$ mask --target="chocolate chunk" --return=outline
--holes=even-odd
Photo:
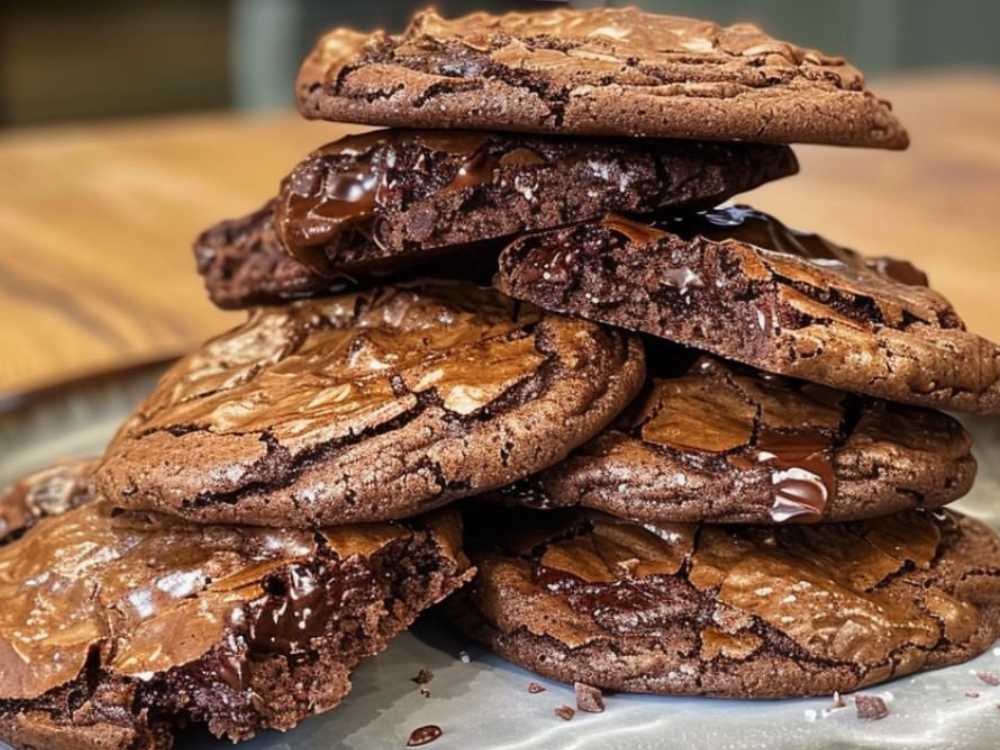
[[[536,682],[530,682],[528,686],[528,692],[532,694],[536,694],[541,693],[547,691],[543,686]]]
[[[248,217],[223,222],[202,234],[194,243],[198,267],[213,300],[222,307],[238,307],[340,290],[422,265],[420,272],[488,281],[496,266],[497,239],[520,233],[598,217],[609,211],[642,213],[685,206],[711,206],[733,195],[798,170],[793,153],[784,146],[664,141],[561,139],[513,134],[398,130],[386,130],[346,137],[310,153],[284,180],[278,198]]]
[[[899,402],[963,411],[1000,413],[1000,347],[969,332],[943,296],[924,286],[908,283],[923,278],[916,270],[861,256],[815,235],[792,231],[773,218],[743,205],[677,216],[648,224],[617,217],[534,234],[515,240],[501,253],[497,286],[505,293],[548,309],[627,328],[712,352],[772,372]]]
[[[634,8],[595,8],[495,15],[479,12],[449,21],[431,10],[418,13],[403,34],[389,35],[380,30],[369,36],[338,28],[323,36],[303,63],[296,85],[299,108],[306,117],[389,126],[474,129],[761,142],[811,142],[905,149],[909,137],[888,106],[865,88],[863,74],[842,59],[772,38],[746,22],[726,27],[706,21],[647,13]]]
[[[977,671],[975,674],[977,678],[986,684],[992,686],[1000,686],[1000,677],[997,673],[986,671]]]
[[[939,412],[885,402],[767,374],[705,356],[693,361],[692,353],[676,348],[647,346],[652,376],[640,396],[615,423],[564,461],[528,479],[491,494],[492,499],[539,508],[581,505],[635,520],[680,522],[777,523],[857,520],[915,508],[935,508],[959,498],[970,489],[977,470],[969,436],[957,421]]]
[[[88,458],[64,461],[29,475],[0,491],[0,545],[13,541],[43,518],[59,515],[92,500],[93,492],[91,478],[97,463],[95,459]]]
[[[880,720],[889,715],[889,710],[884,700],[878,696],[858,694],[855,698],[856,708],[858,717],[865,720]]]
[[[579,682],[575,682],[574,687],[577,709],[589,713],[602,713],[605,709],[605,705],[602,693],[600,689],[584,683]]]
[[[452,282],[418,282],[254,311],[245,324],[216,338],[174,366],[118,433],[95,477],[106,498],[123,507],[166,512],[197,521],[299,527],[401,518],[514,481],[554,463],[606,426],[636,394],[644,377],[642,342],[591,323],[547,314],[508,299],[490,289]]]
[[[467,550],[478,568],[476,580],[446,605],[446,612],[464,632],[512,662],[551,679],[629,692],[759,698],[821,695],[856,690],[908,674],[969,660],[991,646],[1000,632],[1000,537],[984,524],[949,511],[912,511],[864,521],[803,526],[702,525],[659,522],[640,525],[593,511],[508,509],[483,503],[466,506]]]
[[[204,724],[214,735],[242,741],[267,728],[289,729],[309,715],[335,707],[350,688],[349,674],[359,661],[380,651],[422,611],[460,586],[473,572],[458,545],[462,524],[455,511],[444,510],[402,523],[331,527],[310,531],[191,525],[159,514],[121,512],[97,500],[37,524],[20,539],[0,548],[0,713],[0,739],[17,747],[113,748],[123,750],[168,748],[173,730],[193,722]]]
[[[565,704],[554,709],[554,714],[565,721],[569,721],[575,716],[575,710]]]
[[[425,745],[435,741],[443,735],[442,729],[436,725],[426,725],[413,730],[407,741],[407,747],[413,747]]]
[[[433,672],[427,669],[422,669],[410,680],[418,685],[425,685],[429,683],[433,680]]]

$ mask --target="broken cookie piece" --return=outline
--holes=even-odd
[[[0,549],[0,735],[0,739],[17,747],[58,747],[79,750],[157,750],[170,747],[173,730],[193,722],[203,724],[216,736],[242,741],[268,728],[288,730],[306,717],[335,707],[350,688],[349,674],[361,659],[378,653],[423,610],[450,594],[472,574],[460,547],[461,521],[454,511],[444,510],[404,522],[336,527],[307,531],[193,525],[157,514],[121,512],[98,500],[41,522],[20,539]]]
[[[902,403],[987,414],[1000,414],[1000,346],[966,330],[956,311],[944,297],[926,286],[926,276],[907,262],[886,257],[865,257],[816,235],[792,230],[771,216],[743,205],[682,214],[649,223],[618,216],[518,238],[502,251],[496,285],[506,294],[550,310],[623,327],[703,350],[771,372]]]

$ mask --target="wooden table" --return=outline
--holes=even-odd
[[[206,300],[189,252],[192,237],[215,220],[252,210],[273,192],[281,176],[311,148],[348,131],[348,127],[306,122],[286,113],[267,117],[203,116],[13,132],[0,136],[0,349],[0,397],[73,377],[178,354],[240,320],[240,314],[216,311]],[[1000,208],[1000,76],[963,75],[901,79],[882,83],[876,90],[893,100],[915,143],[909,152],[897,153],[800,146],[801,175],[760,189],[752,196],[754,204],[775,213],[792,226],[814,229],[867,253],[905,255],[929,271],[935,285],[951,298],[971,328],[1000,341],[1000,237],[995,220]]]

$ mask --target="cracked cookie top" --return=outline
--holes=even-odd
[[[770,37],[752,24],[720,25],[707,21],[648,13],[632,8],[593,8],[493,15],[483,12],[446,20],[430,9],[417,14],[402,34],[390,35],[378,30],[369,36],[339,28],[322,37],[302,65],[296,85],[299,108],[308,117],[378,125],[766,142],[809,142],[902,149],[909,139],[887,103],[866,90],[862,73],[842,59]]]
[[[1000,539],[984,525],[955,513],[913,511],[855,523],[776,527],[703,525],[661,523],[640,525],[591,511],[532,513],[523,510],[469,518],[473,557],[480,572],[460,605],[474,609],[463,625],[507,657],[562,680],[585,679],[599,686],[627,690],[768,697],[852,689],[973,656],[991,644],[998,631],[996,614],[1000,605]]]
[[[66,460],[28,475],[0,491],[0,544],[12,541],[43,518],[58,515],[90,501],[92,497],[91,479],[98,460],[91,458]]]
[[[926,276],[907,262],[883,257],[865,257],[816,235],[791,230],[776,219],[743,205],[678,215],[646,224],[611,214],[602,220],[517,238],[502,252],[496,285],[506,293],[546,308],[624,327],[703,349],[772,372],[904,403],[973,412],[1000,413],[1000,347],[968,331],[946,298],[926,286]]]
[[[228,308],[262,300],[287,298],[329,290],[359,275],[384,274],[449,256],[440,267],[476,260],[486,271],[495,266],[496,239],[524,232],[602,216],[607,211],[646,213],[666,207],[715,205],[733,195],[797,171],[796,159],[788,147],[751,144],[546,138],[539,136],[458,131],[383,130],[349,136],[319,148],[299,163],[283,181],[277,198],[241,224],[227,221],[205,232],[195,243],[196,258],[212,299]]]
[[[0,738],[17,746],[48,747],[61,737],[60,747],[168,748],[171,729],[202,721],[216,734],[245,740],[266,727],[290,728],[307,716],[335,706],[348,688],[347,675],[362,657],[377,653],[425,607],[448,594],[470,576],[469,562],[461,549],[461,519],[449,508],[409,521],[324,528],[315,531],[190,524],[161,514],[121,511],[99,498],[83,506],[40,522],[20,539],[0,549]]]
[[[298,527],[406,517],[436,505],[514,481],[558,461],[616,417],[641,386],[644,371],[641,342],[591,323],[556,316],[511,300],[490,289],[454,282],[417,282],[278,307],[255,309],[245,324],[213,340],[173,367],[117,434],[97,474],[97,484],[110,500],[124,507],[165,511],[193,519]]]
[[[969,436],[957,421],[939,412],[885,402],[760,372],[704,356],[689,365],[693,356],[685,350],[649,348],[647,353],[652,376],[643,393],[612,426],[556,466],[495,493],[498,500],[537,507],[582,505],[640,521],[743,523],[810,523],[852,520],[916,508],[934,508],[959,498],[970,489],[977,469]]]

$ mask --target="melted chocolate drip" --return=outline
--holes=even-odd
[[[284,181],[275,212],[275,227],[285,250],[293,257],[323,276],[337,276],[337,269],[332,265],[325,248],[336,245],[342,238],[359,232],[378,240],[374,227],[378,214],[387,204],[393,185],[391,170],[398,165],[396,148],[413,142],[430,151],[464,158],[453,179],[444,187],[443,191],[471,189],[490,182],[496,170],[505,162],[487,149],[489,138],[484,134],[464,132],[436,132],[384,130],[344,138],[319,149]],[[346,156],[351,162],[340,169],[332,161]],[[528,155],[515,157],[523,162]]]
[[[265,602],[249,631],[250,647],[254,652],[291,654],[303,651],[311,638],[321,635],[332,614],[330,602],[339,598],[331,595],[320,583],[316,574],[306,566],[298,565],[290,569],[286,586],[287,591],[270,595]]]
[[[668,236],[668,233],[650,225],[631,220],[617,214],[609,214],[601,221],[601,225],[622,235],[631,242],[641,244],[656,242]]]
[[[832,447],[829,440],[818,432],[792,433],[765,432],[758,439],[757,462],[772,469],[772,501],[771,515],[774,521],[781,523],[791,520],[799,522],[817,522],[822,518],[830,498],[834,495],[836,488],[835,472],[832,462]]]

